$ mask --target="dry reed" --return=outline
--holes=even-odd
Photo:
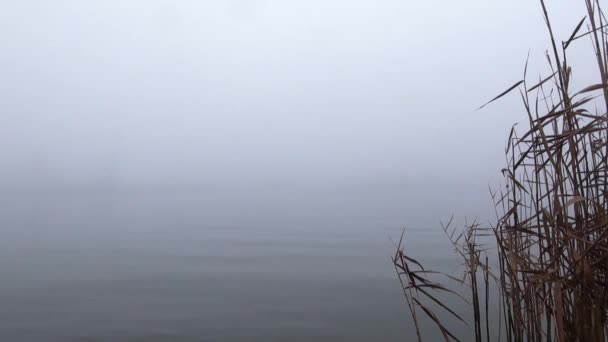
[[[527,79],[527,62],[523,79],[489,102],[518,89],[528,118],[528,129],[520,137],[512,127],[505,151],[508,165],[502,170],[506,185],[504,189],[491,194],[497,209],[497,221],[492,227],[482,228],[476,223],[467,226],[460,233],[448,223],[443,228],[464,262],[466,278],[458,281],[468,285],[473,318],[466,320],[437,298],[437,293],[450,294],[451,290],[435,281],[429,280],[431,272],[424,269],[421,263],[406,255],[402,238],[399,243],[393,262],[401,280],[417,332],[418,340],[422,340],[419,322],[424,314],[436,325],[446,341],[459,339],[444,324],[426,303],[427,299],[439,305],[439,309],[460,320],[471,322],[476,341],[503,339],[510,341],[608,341],[608,123],[608,21],[604,15],[599,0],[584,0],[587,12],[566,40],[558,44],[552,28],[545,2],[540,0],[551,43],[547,58],[552,73],[529,87]],[[576,91],[570,89],[573,72],[568,62],[568,51],[583,40],[591,40],[595,61],[587,65],[597,68],[598,82]],[[498,295],[500,328],[491,334],[489,314],[490,286],[495,284]],[[478,240],[489,234],[496,247],[492,253],[482,247]],[[489,259],[496,258],[496,266],[491,269]]]

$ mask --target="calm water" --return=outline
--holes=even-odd
[[[403,341],[413,336],[406,309],[389,257],[393,250],[388,236],[398,236],[402,225],[423,215],[399,192],[364,189],[288,189],[258,190],[243,189],[137,190],[12,191],[3,193],[0,208],[2,223],[0,245],[0,340],[5,341],[303,341]],[[450,257],[432,246],[439,234],[412,229],[413,248],[429,262],[441,265]]]

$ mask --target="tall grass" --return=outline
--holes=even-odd
[[[421,263],[406,254],[404,240],[400,240],[393,262],[398,273],[417,332],[418,340],[422,340],[420,319],[430,319],[447,341],[460,339],[442,322],[450,315],[473,330],[476,341],[503,339],[507,341],[608,341],[608,112],[608,23],[599,0],[584,0],[587,14],[575,25],[572,34],[562,41],[555,38],[545,1],[540,2],[549,37],[550,49],[546,56],[551,73],[530,84],[527,75],[527,63],[521,80],[491,101],[518,90],[528,119],[527,129],[521,135],[512,127],[505,151],[507,162],[503,172],[505,188],[490,195],[495,202],[497,217],[494,225],[484,228],[475,223],[459,231],[446,224],[444,230],[464,262],[464,279],[454,279],[470,290],[464,299],[472,306],[472,316],[464,318],[441,300],[456,293],[438,282],[434,272],[426,270]],[[592,68],[597,76],[595,82],[581,89],[570,89],[574,71],[568,62],[569,49],[592,46],[594,60],[584,66]],[[491,332],[489,307],[490,293],[497,293],[498,298],[492,300],[499,303],[499,329]],[[486,249],[478,241],[489,237],[496,248]]]

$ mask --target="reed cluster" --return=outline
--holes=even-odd
[[[587,12],[567,39],[562,41],[555,37],[545,2],[540,0],[550,40],[550,48],[546,58],[552,73],[529,83],[527,63],[521,80],[495,98],[490,103],[511,92],[519,91],[528,120],[526,131],[521,134],[511,128],[505,152],[507,162],[503,171],[505,187],[490,194],[496,206],[496,221],[486,228],[474,223],[460,230],[447,223],[443,228],[464,263],[464,278],[452,279],[466,285],[467,292],[463,299],[472,306],[472,317],[464,318],[442,300],[447,295],[463,296],[437,281],[436,273],[425,269],[421,263],[406,254],[403,236],[399,242],[393,262],[402,284],[419,340],[423,340],[419,321],[424,318],[432,321],[447,341],[460,339],[443,323],[448,315],[472,328],[476,341],[503,339],[507,341],[608,341],[608,112],[608,23],[599,0],[584,0]],[[571,89],[573,71],[568,62],[568,51],[584,42],[591,43],[595,60],[585,65],[594,68],[597,80],[583,89]],[[498,303],[498,331],[490,327],[491,310],[488,305],[492,292],[500,298],[492,298],[493,303]],[[491,240],[491,248],[478,242],[482,239]]]

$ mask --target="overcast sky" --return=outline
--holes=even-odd
[[[530,50],[532,74],[545,71],[546,31],[537,0],[494,1],[320,0],[124,1],[0,1],[0,182],[3,186],[19,184],[85,184],[110,181],[125,184],[174,184],[299,182],[303,184],[338,182],[424,181],[433,178],[448,182],[475,180],[487,184],[498,174],[503,162],[502,152],[511,123],[525,120],[518,97],[514,95],[479,112],[474,109],[521,78],[526,55]],[[547,1],[561,40],[566,38],[583,15],[583,1]]]

